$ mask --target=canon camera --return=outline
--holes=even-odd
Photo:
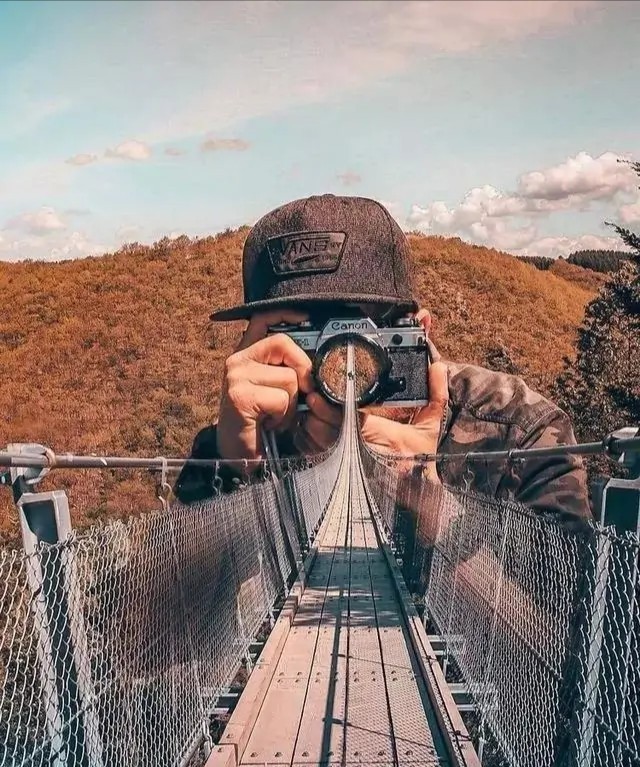
[[[294,325],[283,323],[270,327],[268,333],[286,333],[312,358],[314,379],[318,390],[332,403],[343,405],[346,397],[347,349],[350,343],[353,350],[353,372],[357,405],[384,404],[388,406],[409,407],[426,405],[428,395],[427,388],[429,356],[425,329],[414,319],[410,317],[397,318],[389,327],[379,327],[368,317],[330,319],[320,326],[307,321]],[[298,409],[306,409],[302,401]]]

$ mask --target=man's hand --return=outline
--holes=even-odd
[[[412,423],[404,424],[375,414],[375,407],[361,413],[361,429],[364,440],[375,450],[379,452],[398,455],[432,454],[437,452],[440,431],[448,398],[447,370],[444,363],[436,362],[429,367],[429,404],[420,409]],[[317,452],[326,449],[335,442],[338,436],[342,420],[342,410],[328,403],[319,393],[308,394],[306,400],[310,411],[302,421],[306,439]],[[429,479],[437,479],[434,462],[429,462]]]
[[[253,316],[238,349],[226,362],[217,432],[217,449],[221,458],[254,460],[262,457],[259,433],[259,426],[278,431],[286,430],[294,421],[299,390],[307,394],[313,388],[311,359],[288,335],[280,334],[265,337],[269,326],[282,322],[298,323],[308,318],[300,312],[280,310]]]

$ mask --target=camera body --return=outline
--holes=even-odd
[[[390,326],[378,327],[370,317],[337,317],[318,325],[308,322],[292,325],[284,323],[270,327],[267,334],[285,333],[308,354],[312,361],[315,380],[319,390],[332,402],[342,405],[342,400],[321,378],[323,358],[339,345],[343,346],[350,341],[356,346],[361,346],[379,367],[377,380],[358,401],[359,405],[374,404],[401,407],[423,407],[428,401],[428,376],[429,354],[425,329],[414,319],[409,317],[398,318]],[[303,403],[298,409],[306,409]]]

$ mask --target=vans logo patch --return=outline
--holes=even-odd
[[[300,274],[320,272],[332,272],[338,268],[344,248],[347,234],[340,232],[299,232],[269,239],[266,244],[275,274]]]

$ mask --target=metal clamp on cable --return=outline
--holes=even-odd
[[[640,427],[624,427],[613,432],[605,437],[603,444],[604,451],[607,456],[624,467],[632,469],[640,464],[640,453],[634,450],[626,451],[619,447],[618,441],[632,439],[640,435]]]
[[[55,463],[55,453],[49,447],[36,443],[9,443],[6,451],[17,456],[45,458],[47,463],[43,465],[11,466],[8,474],[9,480],[8,484],[12,484],[15,503],[26,492],[31,490],[36,485],[49,473],[50,469]]]

